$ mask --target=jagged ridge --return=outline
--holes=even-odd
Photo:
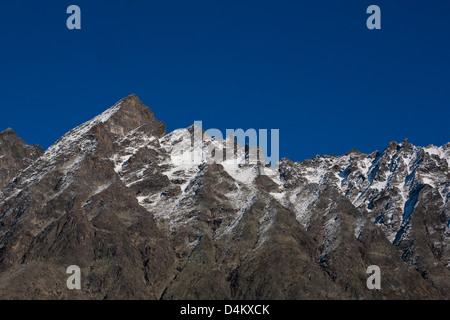
[[[82,298],[103,299],[138,298],[161,299],[368,299],[449,298],[449,176],[450,145],[415,147],[406,140],[401,143],[391,142],[384,151],[366,154],[353,150],[342,156],[320,156],[297,163],[285,158],[275,167],[265,166],[263,160],[256,164],[246,164],[246,155],[252,151],[240,146],[234,146],[236,161],[208,162],[213,152],[226,147],[228,142],[203,135],[203,143],[190,144],[194,126],[166,134],[165,124],[155,119],[152,111],[133,95],[122,100],[99,116],[67,133],[44,153],[14,140],[13,145],[28,150],[37,150],[32,156],[10,149],[15,158],[26,159],[16,171],[11,170],[11,157],[3,163],[13,174],[0,180],[4,186],[0,193],[0,288],[1,298]],[[83,271],[82,290],[75,292],[65,288],[65,266],[78,264]],[[366,267],[372,264],[379,265],[383,273],[383,290],[374,292],[365,287]],[[200,156],[200,163],[191,162],[194,153]]]

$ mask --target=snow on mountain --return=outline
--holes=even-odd
[[[176,261],[172,267],[180,273],[193,261],[207,261],[230,279],[248,271],[253,277],[252,268],[267,268],[265,260],[278,252],[290,252],[299,246],[298,250],[274,261],[292,258],[292,265],[313,266],[308,271],[318,275],[323,271],[333,279],[333,285],[345,277],[346,271],[338,270],[340,277],[336,281],[333,262],[346,257],[347,248],[362,261],[371,254],[364,252],[374,238],[384,254],[392,249],[399,252],[398,259],[410,265],[429,283],[441,282],[440,277],[450,266],[450,145],[419,147],[407,142],[391,142],[384,151],[365,154],[353,149],[343,156],[319,156],[299,162],[283,159],[274,166],[266,165],[261,154],[257,163],[249,163],[248,159],[260,150],[234,144],[234,135],[222,140],[208,135],[195,125],[165,134],[165,125],[154,118],[153,113],[134,96],[130,96],[91,120],[72,130],[62,137],[42,155],[25,164],[15,179],[0,190],[1,223],[5,226],[1,231],[0,245],[14,253],[19,244],[11,245],[10,230],[30,212],[27,220],[23,220],[31,239],[28,247],[33,248],[33,237],[49,232],[54,223],[59,223],[57,229],[67,224],[58,220],[70,213],[82,218],[84,213],[88,218],[79,222],[81,228],[91,222],[96,233],[107,225],[132,227],[123,234],[134,234],[141,227],[141,210],[154,221],[174,252],[175,258],[163,257],[168,261]],[[172,277],[160,293],[164,292],[183,277]],[[159,250],[151,244],[151,249],[138,247],[142,255]],[[26,256],[31,250],[23,244],[20,253]],[[268,250],[275,242],[277,250]],[[199,254],[196,259],[186,258]]]

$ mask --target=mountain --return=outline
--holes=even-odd
[[[43,154],[43,151],[41,147],[36,145],[28,145],[21,139],[17,135],[15,131],[10,128],[0,133],[0,188],[3,187],[19,173],[31,164],[35,160]]]
[[[195,125],[168,133],[165,126],[134,94],[123,99],[100,115],[70,131],[44,152],[37,146],[28,146],[10,129],[0,133],[0,299],[446,299],[450,298],[449,200],[450,196],[450,145],[418,147],[408,142],[391,142],[384,151],[365,154],[353,149],[343,156],[319,156],[300,162],[283,159],[275,166],[267,165],[260,154],[256,163],[247,160],[258,148],[236,145],[233,137],[222,140],[211,137]],[[68,290],[66,268],[75,264],[81,268],[81,290]],[[367,268],[372,265],[379,266],[381,273],[381,289],[367,289]],[[195,139],[200,132],[203,140]],[[227,158],[229,149],[233,159]]]

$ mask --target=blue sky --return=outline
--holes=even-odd
[[[343,154],[352,148],[367,152],[384,149],[391,140],[401,141],[407,138],[416,145],[441,145],[449,141],[450,69],[450,2],[433,0],[359,1],[336,0],[286,1],[207,0],[157,1],[74,0],[70,1],[9,1],[2,1],[0,8],[1,67],[0,72],[0,130],[11,127],[28,143],[37,143],[46,148],[72,128],[94,117],[125,96],[134,93],[153,110],[157,118],[165,122],[169,131],[190,125],[196,120],[202,120],[204,128],[233,129],[280,129],[280,156],[299,161],[320,154]],[[367,30],[366,25],[366,9],[371,3],[381,7],[381,30]],[[81,30],[68,30],[66,9],[73,3],[81,8]]]

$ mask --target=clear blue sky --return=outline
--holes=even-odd
[[[280,156],[300,161],[318,154],[342,154],[353,148],[366,152],[384,149],[391,140],[401,141],[407,138],[416,145],[441,145],[449,141],[450,69],[450,1],[434,0],[359,1],[337,0],[281,1],[211,0],[155,1],[124,0],[20,1],[6,0],[0,4],[0,109],[0,131],[12,126],[27,143],[37,143],[46,148],[72,128],[94,117],[125,96],[135,92],[155,113],[157,118],[165,122],[169,131],[190,125],[196,120],[202,120],[204,128],[233,129],[280,129]],[[372,3],[381,7],[381,30],[367,30],[366,25],[366,9]],[[82,13],[82,30],[68,30],[66,8],[72,4],[80,6]]]

